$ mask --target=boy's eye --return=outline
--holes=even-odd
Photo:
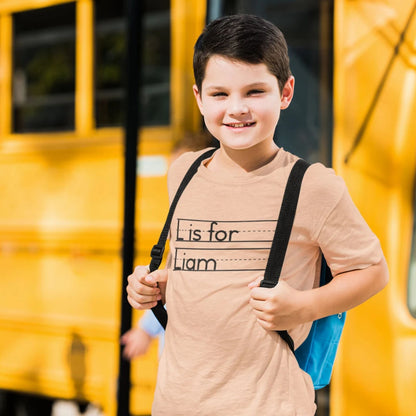
[[[264,93],[264,90],[256,89],[252,89],[254,90],[250,90],[248,93],[248,95],[259,95]]]
[[[219,97],[226,96],[226,93],[222,92],[216,92],[211,94],[213,95],[211,96],[215,97]]]

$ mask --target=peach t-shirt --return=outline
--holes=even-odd
[[[222,172],[221,175],[202,164],[179,201],[170,230],[170,266],[166,297],[169,318],[165,338],[165,346],[160,362],[152,415],[157,416],[257,416],[312,416],[315,412],[314,391],[310,376],[300,369],[292,352],[276,332],[267,331],[259,325],[249,303],[250,290],[247,285],[264,272],[288,175],[297,157],[280,148],[275,158],[268,164],[253,172]],[[367,267],[380,261],[383,255],[378,240],[368,227],[351,200],[343,180],[321,164],[314,164],[306,171],[301,190],[298,207],[282,272],[281,278],[296,289],[307,290],[317,285],[321,248],[334,274]],[[169,193],[171,200],[188,167],[202,152],[190,152],[180,157],[171,167],[168,180]],[[304,324],[290,331],[296,347],[306,338],[311,324]]]

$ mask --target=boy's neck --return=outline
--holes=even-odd
[[[260,168],[266,165],[274,159],[279,149],[277,145],[273,142],[265,148],[264,146],[254,146],[248,149],[238,150],[228,148],[222,145],[219,150],[209,164],[209,170],[221,170],[225,168],[230,169],[230,168],[236,171],[244,170],[246,172],[251,172]]]

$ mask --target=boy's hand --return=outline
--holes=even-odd
[[[294,289],[284,281],[280,281],[274,288],[264,288],[258,287],[263,278],[259,278],[248,285],[251,290],[249,303],[251,305],[259,323],[264,329],[272,331],[281,330],[288,330],[298,325],[309,321],[307,302],[308,291],[301,291]]]
[[[166,284],[168,276],[168,269],[156,270],[150,274],[149,270],[147,266],[138,266],[128,278],[128,285],[126,289],[128,295],[127,296],[128,301],[133,308],[141,310],[145,309],[149,309],[157,305],[157,303],[160,299],[164,303]]]

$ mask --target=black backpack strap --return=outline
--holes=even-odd
[[[260,286],[270,288],[275,287],[279,280],[291,232],[298,202],[301,185],[305,173],[309,165],[305,160],[299,158],[294,165],[290,173],[286,186],[271,248],[263,280],[261,281]],[[294,351],[294,343],[287,331],[277,331],[282,338],[286,341],[292,351]]]
[[[149,267],[150,272],[152,272],[159,268],[162,261],[166,243],[168,236],[171,223],[177,204],[183,192],[190,181],[197,171],[202,161],[210,157],[217,149],[216,148],[212,148],[200,155],[192,164],[188,170],[178,188],[174,198],[170,206],[168,214],[157,244],[152,247],[151,254],[151,261]],[[158,301],[158,304],[151,309],[158,321],[159,321],[163,328],[166,328],[167,322],[167,313],[163,305],[162,301]]]

